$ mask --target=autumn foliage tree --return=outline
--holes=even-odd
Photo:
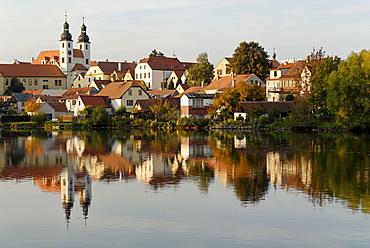
[[[220,111],[220,115],[224,116],[226,118],[232,118],[234,112],[235,112],[238,101],[261,101],[265,100],[265,92],[262,87],[256,84],[251,84],[243,82],[238,82],[234,88],[229,88],[223,91],[223,93],[216,97],[210,109],[210,115],[213,116],[217,115],[217,111]]]
[[[38,104],[30,100],[26,102],[25,107],[25,111],[28,112],[35,112],[39,110],[40,108],[40,104]]]

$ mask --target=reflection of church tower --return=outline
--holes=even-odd
[[[63,171],[61,174],[61,198],[63,207],[65,210],[65,217],[68,223],[71,217],[71,211],[73,207],[74,197],[74,187],[75,177],[72,170],[67,166]]]
[[[73,62],[73,43],[72,36],[69,31],[69,25],[67,21],[67,15],[65,15],[65,22],[63,26],[64,30],[60,37],[60,42],[59,40],[60,47],[59,52],[60,50],[60,69],[65,73],[66,73],[72,70]]]
[[[84,219],[87,219],[88,211],[88,209],[91,203],[92,193],[92,182],[91,177],[88,173],[86,169],[85,167],[82,172],[83,177],[80,179],[82,184],[85,186],[80,190],[79,198],[80,200],[80,205],[83,211]]]
[[[90,60],[90,46],[89,37],[86,33],[86,30],[87,28],[84,23],[84,17],[83,19],[83,23],[81,27],[81,33],[79,37],[78,38],[78,50],[79,48],[82,52],[84,56],[84,60],[83,65],[88,68],[89,68]]]

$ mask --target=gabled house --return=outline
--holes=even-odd
[[[112,78],[112,76],[116,75],[117,77],[117,71],[127,72],[129,70],[134,70],[136,66],[136,63],[120,62],[111,62],[107,60],[108,61],[92,61],[90,65],[90,69],[87,72],[85,76],[86,84],[90,84],[93,80],[97,79],[98,80],[111,80],[109,81],[123,80],[120,78]]]
[[[86,106],[99,107],[104,107],[107,111],[109,115],[112,115],[112,110],[111,106],[107,97],[101,96],[81,95],[79,95],[74,109],[74,115],[76,116],[80,115],[80,112],[85,109]]]
[[[146,118],[150,112],[152,107],[157,105],[160,104],[160,101],[166,101],[172,104],[175,108],[179,110],[179,101],[175,100],[177,99],[169,98],[165,98],[167,99],[153,99],[137,100],[135,104],[134,109],[136,110],[135,113],[130,114],[135,118],[139,117],[142,118]]]
[[[203,94],[199,92],[191,93],[186,93],[184,92],[181,97],[180,100],[180,116],[183,117],[205,118],[209,117],[209,116],[208,112],[210,107],[213,103],[215,95],[213,94]]]
[[[13,93],[13,97],[14,101],[12,101],[12,108],[15,109],[16,112],[19,113],[23,112],[27,101],[29,101],[33,99],[34,95],[30,93]]]
[[[101,91],[104,87],[110,83],[112,82],[109,80],[92,80],[94,81],[90,83],[88,87],[94,87],[96,90]]]
[[[266,80],[266,93],[267,101],[284,101],[287,95],[292,95],[296,96],[303,93],[305,91],[310,91],[310,80],[311,74],[308,67],[304,61],[298,61],[296,62],[288,63],[286,62],[282,63],[278,68],[270,70],[270,76]]]
[[[148,89],[156,90],[160,90],[167,89],[167,81],[169,77],[173,71],[185,71],[186,69],[184,65],[176,58],[160,57],[150,57],[139,62],[135,69],[135,79],[144,81]]]
[[[152,97],[150,98],[174,98],[179,93],[175,90],[151,90],[146,92]]]
[[[244,74],[246,75],[229,76],[219,77],[218,79],[214,80],[207,86],[202,89],[208,94],[215,94],[221,92],[226,89],[229,88],[233,88],[235,87],[237,83],[241,82],[251,84],[256,84],[262,86],[266,85],[265,84],[257,75],[253,74]]]
[[[216,65],[213,71],[215,80],[219,78],[220,77],[231,76],[231,71],[229,67],[230,62],[232,58],[230,57],[223,57],[220,62]]]
[[[40,110],[44,112],[48,115],[48,119],[50,120],[54,120],[58,118],[59,115],[72,115],[72,113],[67,111],[67,109],[64,103],[58,102],[60,103],[54,102],[43,102],[45,103],[40,103],[42,104],[40,108]]]
[[[190,86],[186,84],[178,84],[175,90],[180,94],[184,92],[185,91],[190,88]]]
[[[106,96],[109,100],[113,109],[115,110],[122,106],[125,106],[127,112],[131,112],[136,101],[142,99],[149,99],[150,97],[148,93],[139,85],[140,81],[130,81],[126,82],[113,82],[109,84],[100,91],[96,96]]]

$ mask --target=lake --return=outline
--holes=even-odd
[[[58,132],[20,132],[0,131],[0,211],[0,247],[223,247],[370,247],[370,135],[336,134],[266,133],[162,131],[141,130],[120,131]]]

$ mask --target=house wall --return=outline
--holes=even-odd
[[[95,79],[100,80],[110,80],[110,75],[105,75],[103,71],[101,70],[99,66],[93,66],[92,68],[91,66],[85,75],[85,84],[88,85]]]
[[[136,66],[135,71],[135,80],[140,80],[144,81],[147,86],[150,90],[161,90],[163,89],[162,84],[170,75],[173,71],[154,69],[154,70],[150,67],[148,63],[140,63]]]
[[[24,84],[25,90],[39,90],[44,89],[44,88],[57,90],[62,89],[67,89],[67,81],[66,77],[17,77],[18,81]],[[0,95],[4,95],[5,91],[8,89],[11,84],[11,79],[14,77],[5,77],[0,75]]]
[[[229,61],[227,59],[223,58],[216,66],[213,71],[214,75],[214,79],[217,79],[218,76],[231,76],[231,73],[226,73],[227,65],[229,65]]]
[[[131,112],[137,100],[140,100],[149,99],[149,97],[145,91],[140,87],[131,87],[122,97],[118,107],[116,108],[120,107],[122,105],[126,106],[126,110],[127,112]],[[127,105],[127,101],[130,100],[131,100],[133,104],[130,106]],[[117,109],[115,108],[112,103],[112,107],[115,109],[113,110]],[[131,91],[131,96],[129,93],[130,89]],[[141,95],[138,93],[141,92]]]

